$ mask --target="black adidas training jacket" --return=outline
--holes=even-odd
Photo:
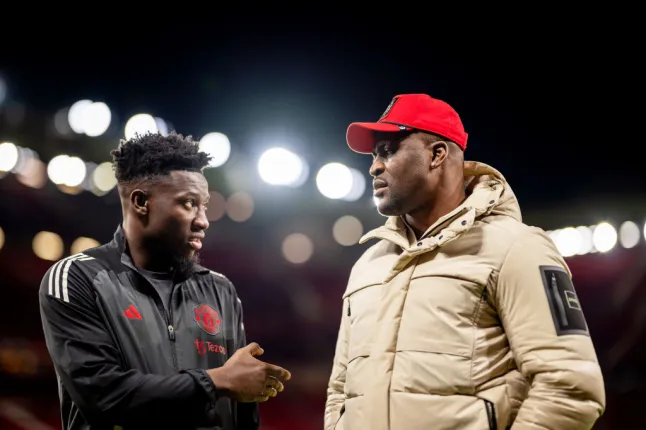
[[[223,276],[197,265],[189,279],[175,283],[168,312],[154,287],[137,271],[126,249],[124,232],[120,225],[111,242],[58,261],[46,272],[40,287],[40,310],[47,347],[54,364],[58,380],[63,429],[128,429],[189,429],[256,430],[259,426],[257,403],[239,403],[218,394],[210,378],[201,370],[219,367],[238,349],[246,345],[241,303],[231,282]]]

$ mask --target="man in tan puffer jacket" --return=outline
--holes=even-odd
[[[519,205],[510,186],[498,171],[482,163],[464,162],[467,137],[458,114],[447,104],[423,94],[397,95],[377,123],[354,123],[348,128],[347,142],[356,153],[373,153],[374,161],[371,168],[379,212],[388,217],[384,226],[366,234],[361,241],[377,240],[354,265],[343,299],[342,316],[325,409],[325,430],[467,430],[508,429],[575,430],[590,429],[606,408],[603,379],[588,328],[565,261],[544,231],[522,223]]]

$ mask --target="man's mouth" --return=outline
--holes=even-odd
[[[193,249],[198,250],[200,250],[202,247],[202,243],[201,238],[191,238],[190,240],[189,238],[189,243]]]
[[[373,183],[374,195],[377,196],[383,194],[387,187],[387,183],[385,181],[381,180],[375,180]]]
[[[382,187],[377,189],[376,189],[373,194],[374,196],[379,197],[383,195],[386,192],[387,188],[388,187]]]

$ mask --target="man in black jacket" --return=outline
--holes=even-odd
[[[40,287],[40,310],[46,342],[58,379],[63,429],[219,429],[226,430],[259,429],[258,402],[266,401],[284,389],[282,381],[292,377],[287,370],[256,359],[264,351],[255,343],[246,345],[241,303],[233,285],[226,277],[200,266],[197,258],[208,222],[205,212],[209,197],[208,185],[202,171],[210,159],[191,138],[172,133],[167,136],[148,134],[123,142],[112,153],[124,217],[111,242],[58,261],[45,274]]]

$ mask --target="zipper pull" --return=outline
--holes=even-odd
[[[172,341],[175,341],[175,337],[174,328],[172,325],[169,325],[168,328],[169,335],[169,339]]]
[[[348,299],[348,306],[347,315],[348,317],[351,316],[351,311],[350,302]]]

